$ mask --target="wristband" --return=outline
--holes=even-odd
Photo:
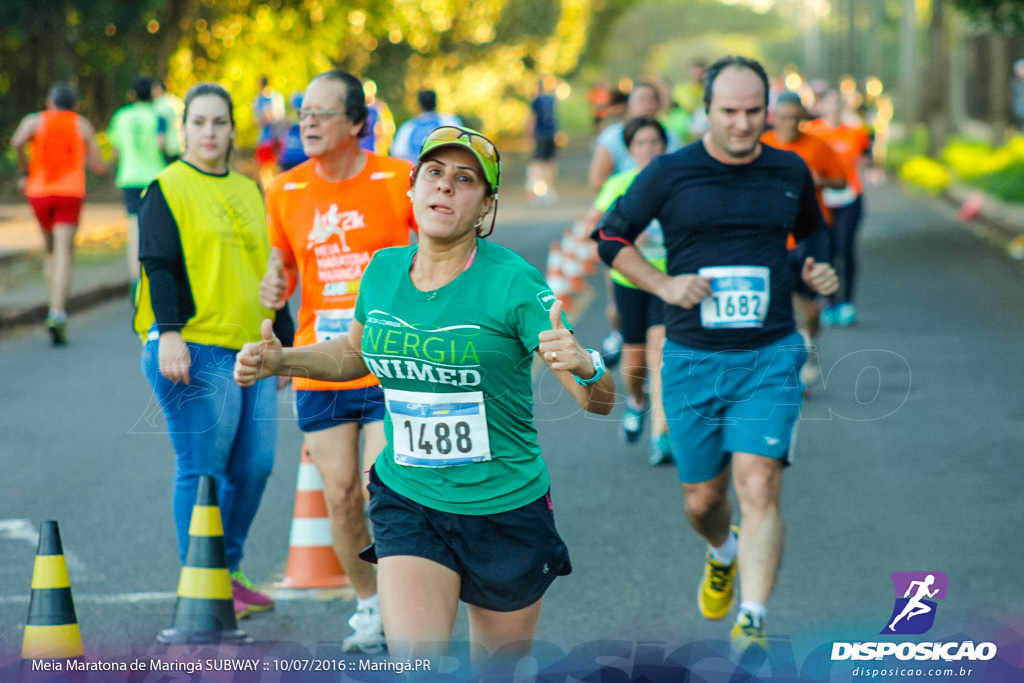
[[[598,351],[591,349],[586,349],[592,360],[595,369],[595,373],[591,378],[583,379],[574,375],[576,382],[583,386],[587,386],[597,382],[605,375],[606,367],[601,355]]]

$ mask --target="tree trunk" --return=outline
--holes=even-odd
[[[950,18],[950,82],[949,101],[952,132],[961,132],[968,117],[967,102],[967,52],[965,48],[965,32],[964,19],[958,12],[953,12]]]
[[[869,7],[869,29],[863,36],[861,42],[862,53],[866,58],[865,68],[869,76],[881,77],[883,70],[883,52],[879,43],[879,39],[886,16],[885,2],[870,2]]]
[[[1009,103],[1009,82],[1011,71],[1009,63],[1008,35],[998,30],[990,36],[990,72],[989,103],[990,139],[993,146],[998,147],[1004,144],[1008,120],[1007,111]]]
[[[845,63],[844,68],[846,73],[856,79],[862,76],[859,60],[859,54],[857,36],[857,2],[854,0],[847,0],[848,4],[847,9],[846,26],[847,30]]]
[[[917,83],[919,78],[917,28],[917,17],[915,0],[903,0],[900,27],[900,46],[899,99],[897,103],[899,115],[909,136],[918,120]]]
[[[950,85],[948,65],[950,61],[949,50],[947,13],[944,0],[933,0],[931,11],[928,40],[928,50],[927,91],[925,107],[928,130],[928,156],[937,157],[944,145],[949,132],[950,120],[950,100],[949,95]]]
[[[821,78],[825,72],[822,62],[822,39],[821,19],[815,10],[805,7],[803,19],[804,27],[804,73],[809,78]]]

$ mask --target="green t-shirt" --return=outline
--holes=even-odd
[[[118,165],[115,183],[118,188],[143,188],[148,186],[167,165],[159,142],[158,133],[161,128],[159,112],[151,102],[138,102],[118,109],[114,115],[107,133],[110,143],[118,148]]]
[[[161,97],[154,99],[153,103],[158,115],[164,119],[166,125],[165,142],[164,151],[167,156],[174,157],[181,155],[183,146],[180,135],[179,124],[180,116],[173,106],[173,101],[165,95]]]
[[[388,443],[375,465],[379,478],[392,489],[425,506],[451,513],[478,515],[506,512],[529,503],[546,494],[550,484],[533,423],[532,362],[540,331],[550,328],[549,311],[556,298],[539,272],[514,252],[481,239],[472,265],[449,284],[430,293],[415,289],[408,275],[417,246],[391,248],[378,251],[363,275],[354,318],[364,325],[362,352],[369,369],[379,378],[387,400],[385,427]]]
[[[664,235],[659,221],[655,218],[636,240],[635,246],[649,263],[662,272],[667,272],[667,254],[664,242]],[[634,168],[612,176],[606,181],[594,203],[594,207],[603,212],[607,212],[617,198],[624,195],[640,171]],[[626,287],[637,288],[625,276],[615,269],[611,269],[610,274],[614,282]]]

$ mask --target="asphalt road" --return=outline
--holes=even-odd
[[[793,663],[775,662],[775,678],[804,669],[833,641],[876,640],[893,607],[892,571],[942,571],[951,579],[929,638],[991,639],[1009,643],[995,663],[1022,667],[1020,642],[1024,641],[1024,559],[1020,445],[1024,440],[1024,411],[1018,394],[1024,378],[1019,349],[1024,333],[1024,270],[953,222],[951,211],[884,186],[870,189],[862,238],[861,320],[854,328],[824,330],[817,355],[824,378],[811,387],[799,428],[796,463],[785,476],[786,557],[767,619],[777,653],[792,653]],[[23,634],[35,549],[33,533],[43,519],[59,520],[85,650],[97,658],[155,657],[154,635],[171,622],[179,570],[170,509],[173,453],[148,387],[139,372],[139,342],[130,334],[128,302],[115,302],[75,317],[70,347],[54,350],[34,330],[3,342],[0,358],[0,681],[13,670]],[[606,663],[636,680],[637,663],[661,662],[666,652],[679,651],[709,680],[728,680],[730,667],[720,656],[730,623],[702,620],[694,606],[704,547],[682,518],[680,488],[673,468],[647,466],[645,444],[627,446],[617,437],[622,406],[607,418],[582,415],[544,374],[537,382],[537,419],[544,453],[552,474],[556,519],[570,549],[575,572],[555,582],[545,599],[533,667],[545,668],[572,650],[590,662],[603,651]],[[352,596],[343,592],[281,599],[276,611],[240,622],[262,653],[303,658],[335,654],[353,608]],[[284,572],[301,436],[291,416],[290,393],[281,393],[278,461],[247,545],[244,567],[251,578],[265,584]],[[541,267],[548,246],[574,213],[571,208],[506,211],[495,237]],[[575,327],[585,345],[596,346],[604,335],[602,281],[594,276],[591,296]],[[288,680],[274,670],[263,677],[223,680]],[[466,638],[465,620],[460,618],[454,639]]]

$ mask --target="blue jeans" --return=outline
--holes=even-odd
[[[181,563],[185,562],[189,540],[189,525],[198,490],[199,476],[210,475],[216,477],[218,502],[223,522],[225,550],[229,570],[237,569],[242,559],[244,543],[259,506],[273,464],[277,433],[276,379],[267,378],[248,388],[242,389],[232,378],[235,351],[227,348],[188,343],[191,355],[190,384],[172,383],[159,373],[158,339],[145,343],[142,358],[142,370],[161,406],[177,458],[173,502]]]

